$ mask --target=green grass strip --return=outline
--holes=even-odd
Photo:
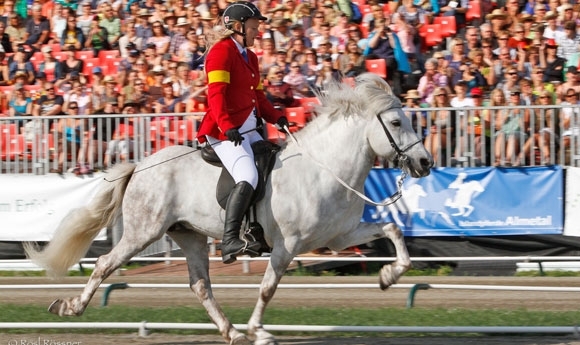
[[[532,311],[523,309],[513,310],[497,310],[435,309],[414,308],[410,309],[393,308],[375,309],[351,308],[271,308],[267,309],[264,319],[265,324],[316,325],[393,326],[573,326],[580,322],[580,311]],[[62,318],[48,313],[44,307],[23,305],[0,305],[0,322],[142,322],[210,323],[210,321],[204,309],[195,307],[129,307],[125,306],[89,307],[83,316]],[[246,324],[251,314],[252,308],[226,308],[225,312],[233,323]],[[111,334],[133,332],[129,330],[56,330],[42,330],[48,333],[70,332],[81,333],[107,333]],[[184,331],[177,330],[165,332],[176,334],[191,334],[214,333],[210,331]],[[2,330],[11,333],[27,333],[31,330],[18,329],[20,330]],[[288,334],[299,335],[294,332]]]

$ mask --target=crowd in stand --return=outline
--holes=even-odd
[[[380,0],[292,0],[272,1],[259,0],[255,3],[269,19],[260,25],[261,34],[253,48],[258,56],[267,96],[278,107],[295,107],[299,98],[313,96],[313,90],[323,89],[328,82],[354,77],[368,70],[383,74],[405,106],[405,110],[439,164],[453,164],[440,157],[461,157],[467,144],[474,147],[481,164],[514,165],[529,163],[534,150],[540,150],[541,164],[555,163],[554,151],[577,141],[578,109],[571,106],[579,103],[580,77],[577,68],[580,49],[580,6],[558,0],[541,1],[537,0],[405,0],[384,2]],[[0,12],[0,80],[2,112],[7,116],[80,115],[96,114],[198,112],[206,109],[205,91],[204,56],[213,27],[220,24],[220,14],[229,2],[224,0],[81,0],[4,0]],[[456,34],[434,41],[426,38],[426,28],[439,17],[453,18]],[[542,105],[546,108],[533,110],[529,108],[462,112],[457,110],[420,110],[425,108]],[[79,126],[62,120],[54,129],[66,137]],[[90,153],[81,149],[84,156],[77,167],[82,174],[94,167],[82,163]],[[383,60],[384,71],[369,68],[371,61]],[[560,109],[547,108],[553,104],[570,105]],[[54,172],[62,172],[63,157]]]

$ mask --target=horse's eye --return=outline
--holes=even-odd
[[[402,126],[401,125],[401,121],[399,120],[394,120],[391,122],[393,126],[398,127]]]

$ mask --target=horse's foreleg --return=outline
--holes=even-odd
[[[255,345],[276,345],[278,344],[274,336],[264,330],[262,321],[265,310],[268,304],[274,295],[281,279],[287,268],[294,257],[295,256],[284,249],[278,250],[274,249],[273,251],[261,284],[259,298],[248,324],[248,333],[256,336]]]
[[[81,316],[88,305],[94,294],[102,282],[113,272],[135,255],[145,248],[152,241],[138,240],[135,238],[128,239],[126,235],[119,242],[108,254],[99,257],[95,264],[95,268],[88,281],[81,295],[75,297],[55,300],[49,307],[49,312],[62,316]]]
[[[207,237],[189,230],[180,230],[167,233],[177,242],[187,259],[188,268],[190,279],[190,287],[206,310],[210,318],[218,328],[227,343],[238,345],[250,345],[251,343],[244,334],[235,329],[218,304],[213,295],[209,274],[209,261],[207,247]]]
[[[340,236],[330,242],[328,246],[330,249],[338,251],[350,247],[370,242],[377,239],[386,237],[393,243],[396,250],[396,260],[391,264],[383,266],[380,272],[380,286],[383,290],[387,288],[398,281],[398,280],[405,272],[411,268],[411,261],[404,241],[404,237],[402,232],[396,224],[392,223],[385,224],[373,223],[360,223],[356,229]]]

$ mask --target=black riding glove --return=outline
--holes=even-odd
[[[244,138],[238,130],[239,129],[233,128],[227,131],[226,131],[225,135],[227,136],[228,140],[233,142],[235,147],[236,146],[241,145],[241,144],[244,139]]]
[[[279,131],[284,132],[285,132],[285,127],[289,127],[290,126],[288,121],[286,117],[285,116],[281,116],[277,121],[276,126]]]

